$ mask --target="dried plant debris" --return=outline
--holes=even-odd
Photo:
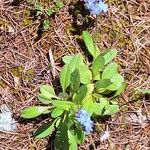
[[[131,123],[133,123],[140,124],[143,129],[149,121],[150,121],[148,116],[144,114],[143,115],[141,109],[137,110],[139,111],[127,113],[127,115],[125,119]]]
[[[12,113],[10,109],[4,104],[5,105],[1,105],[0,110],[1,110],[0,117],[0,131],[7,132],[16,132],[17,130],[17,128],[16,123],[17,123],[12,117]]]
[[[103,131],[105,132],[101,135],[100,140],[102,142],[106,140],[110,137],[110,133],[107,129],[106,131]]]

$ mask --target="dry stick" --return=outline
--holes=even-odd
[[[98,15],[96,15],[96,25],[95,38],[95,43],[96,45],[95,46],[97,47],[98,33]]]
[[[49,57],[51,64],[52,68],[52,72],[53,78],[54,80],[56,76],[56,68],[54,60],[51,49],[49,49]]]
[[[90,140],[91,138],[92,145],[94,149],[95,150],[96,150],[96,148],[91,134],[90,135]]]

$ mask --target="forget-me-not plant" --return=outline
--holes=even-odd
[[[21,115],[22,118],[29,119],[35,118],[41,115],[50,114],[50,118],[48,122],[39,127],[34,133],[35,138],[44,138],[52,135],[54,131],[56,132],[54,140],[54,149],[61,150],[65,148],[65,150],[77,150],[79,144],[83,144],[86,135],[90,134],[93,131],[95,116],[107,116],[111,115],[115,113],[120,110],[118,103],[115,99],[125,88],[126,84],[122,75],[118,71],[118,64],[114,62],[111,62],[117,54],[117,50],[113,49],[104,53],[101,53],[98,48],[95,48],[95,44],[89,32],[85,31],[83,33],[83,39],[86,47],[89,52],[93,58],[93,60],[89,65],[89,61],[87,64],[81,52],[75,55],[64,56],[62,60],[65,63],[61,71],[60,76],[60,82],[61,88],[58,94],[55,91],[54,87],[51,85],[43,85],[40,87],[40,91],[38,95],[38,98],[42,105],[29,107],[22,110]],[[105,140],[109,137],[109,133],[107,131],[101,139],[101,141]],[[91,120],[91,116],[94,120]]]

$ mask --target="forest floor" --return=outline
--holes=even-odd
[[[0,105],[5,104],[10,107],[14,114],[14,117],[18,122],[17,126],[19,130],[15,133],[8,133],[0,132],[0,150],[39,150],[50,149],[50,144],[48,138],[40,140],[33,138],[32,133],[41,123],[41,118],[28,121],[20,121],[19,115],[21,110],[28,106],[38,104],[37,95],[40,85],[46,83],[51,84],[53,77],[52,67],[49,58],[49,52],[52,52],[57,69],[56,75],[58,79],[62,64],[61,58],[65,55],[74,54],[80,52],[87,56],[88,54],[83,48],[78,40],[83,30],[88,30],[94,36],[96,28],[95,25],[95,19],[93,16],[87,17],[80,6],[76,0],[64,0],[64,7],[57,12],[53,17],[48,18],[50,22],[50,26],[48,30],[43,30],[41,24],[45,16],[33,17],[34,7],[29,1],[13,0],[0,0]],[[101,131],[96,130],[92,135],[94,143],[98,150],[150,150],[150,99],[149,95],[142,94],[138,91],[141,89],[150,89],[150,0],[108,0],[105,2],[109,5],[109,10],[107,14],[100,14],[98,18],[98,37],[97,44],[101,51],[107,49],[116,48],[118,51],[118,55],[116,59],[120,66],[120,73],[124,76],[127,83],[127,87],[124,93],[120,95],[119,99],[121,107],[120,111],[110,118],[100,123]],[[79,147],[80,150],[92,150],[92,143],[91,139],[87,138],[84,144]],[[110,138],[104,142],[100,142],[100,137],[107,127],[110,132]],[[51,7],[52,3],[47,0],[40,1],[44,7]],[[90,20],[88,23],[86,18]],[[49,118],[45,118],[44,122]]]

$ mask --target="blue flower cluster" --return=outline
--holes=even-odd
[[[89,10],[92,14],[97,15],[102,12],[105,12],[105,14],[108,10],[108,5],[103,2],[104,1],[98,0],[84,0],[85,4],[85,7],[86,5],[87,9],[89,9]]]
[[[84,129],[85,133],[88,134],[94,129],[92,129],[93,127],[93,121],[91,121],[89,113],[83,109],[81,109],[77,112],[76,117],[77,121],[81,124]]]

